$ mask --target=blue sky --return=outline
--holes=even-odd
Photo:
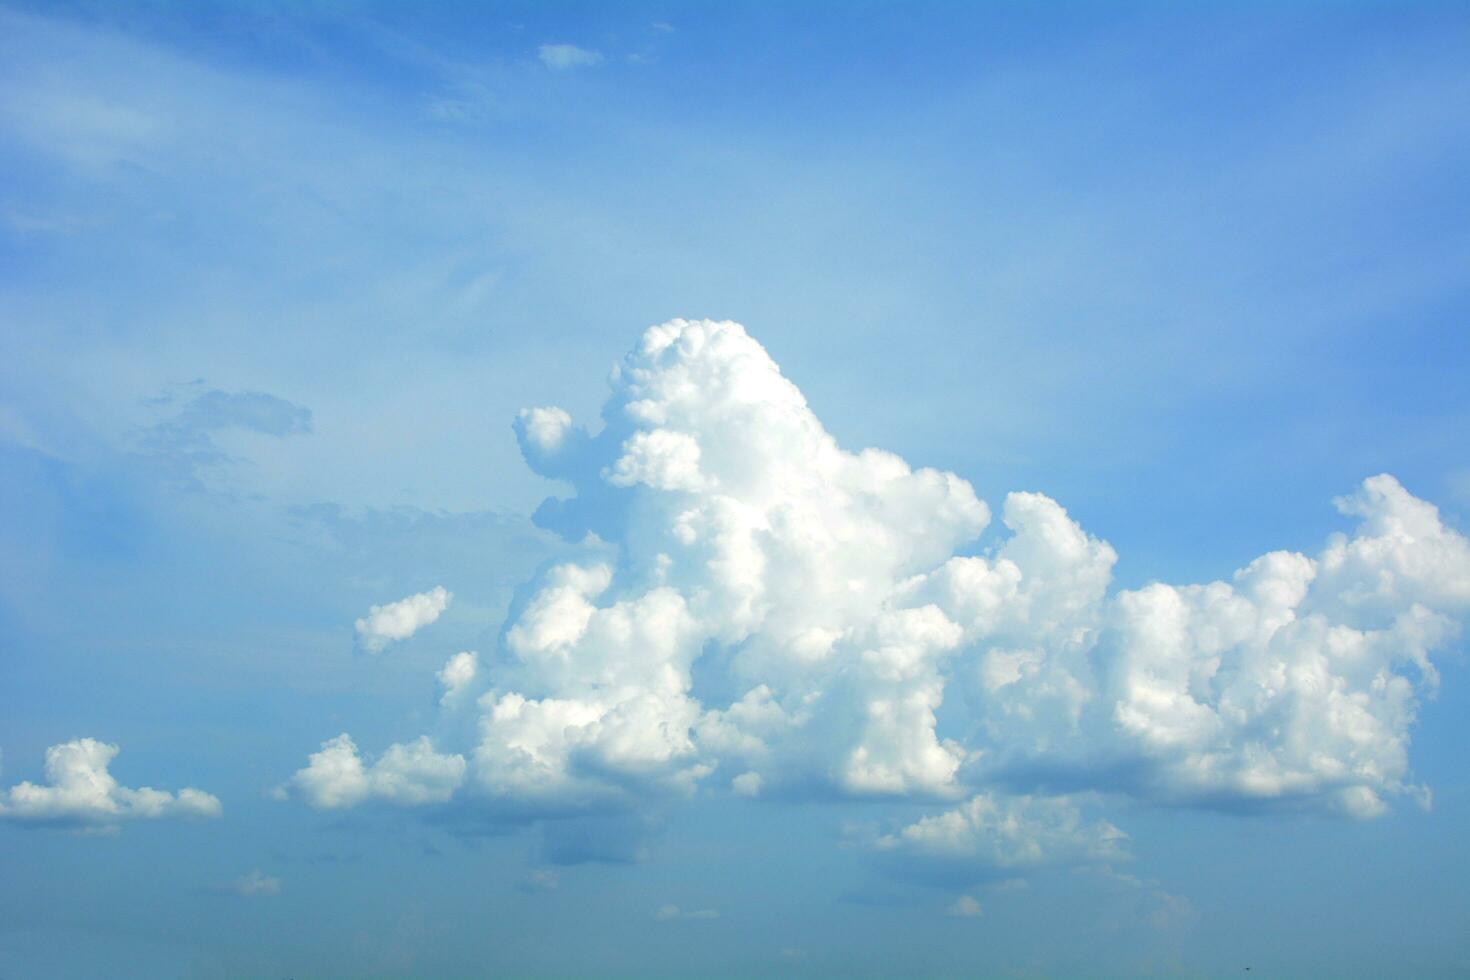
[[[1470,15],[1457,5],[191,4],[0,5],[0,929],[0,976],[1229,976],[1458,976],[1470,971],[1470,787],[1462,756],[1470,698],[1462,628],[1470,614],[1470,387]]]

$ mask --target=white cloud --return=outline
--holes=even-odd
[[[738,795],[749,797],[755,797],[759,795],[762,782],[762,778],[759,773],[751,771],[743,773],[733,778],[731,782],[732,790]]]
[[[320,751],[311,755],[307,766],[295,774],[290,783],[314,808],[323,809],[350,807],[373,799],[404,806],[435,804],[447,801],[464,780],[466,765],[463,756],[436,753],[427,737],[391,746],[373,765],[365,765],[352,739],[345,733],[323,743]]]
[[[886,852],[920,861],[944,851],[974,869],[1117,858],[1123,836],[1106,821],[1084,821],[1070,800],[997,795],[994,787],[1069,784],[1158,803],[1242,808],[1305,807],[1369,817],[1398,794],[1427,798],[1409,776],[1407,749],[1419,697],[1438,683],[1431,656],[1451,641],[1470,603],[1470,545],[1388,475],[1372,477],[1338,507],[1362,523],[1353,536],[1335,535],[1317,557],[1274,551],[1220,582],[1108,592],[1117,554],[1042,493],[1010,493],[1000,511],[1005,530],[985,548],[975,547],[991,513],[965,480],[874,449],[842,450],[760,345],[735,323],[677,320],[651,328],[617,369],[596,436],[558,409],[530,409],[516,423],[525,459],[539,473],[571,484],[572,496],[544,503],[536,519],[583,550],[536,579],[505,629],[503,647],[474,671],[478,701],[446,699],[446,712],[473,713],[474,744],[464,744],[464,782],[481,799],[527,814],[630,807],[706,785],[744,796],[882,797],[937,801],[950,808],[887,838]],[[374,795],[349,739],[313,758],[324,797],[342,805]],[[714,690],[728,692],[718,700],[695,697],[695,661]],[[445,798],[459,779],[436,782]]]
[[[514,425],[523,445],[528,445],[541,454],[553,455],[561,448],[572,426],[571,416],[563,409],[556,407],[534,407],[521,410]]]
[[[472,684],[478,672],[478,655],[472,651],[463,651],[450,658],[436,676],[444,691],[440,702],[446,704],[460,695]]]
[[[602,63],[603,57],[601,53],[565,43],[539,45],[538,58],[546,67],[554,71],[565,71],[579,68],[592,67]]]
[[[0,819],[26,823],[107,829],[124,820],[175,817],[219,817],[223,811],[219,799],[198,789],[186,788],[173,793],[145,787],[133,789],[119,785],[108,769],[120,748],[88,737],[49,747],[45,759],[46,784],[37,785],[26,780],[0,794]]]
[[[373,605],[366,617],[355,620],[355,630],[362,647],[373,652],[380,652],[390,643],[408,638],[421,628],[434,622],[447,607],[452,599],[452,594],[440,586],[426,592],[413,595],[385,605]]]
[[[282,887],[281,878],[266,875],[258,869],[254,869],[231,884],[231,891],[243,897],[279,895]]]
[[[1047,865],[1114,861],[1127,859],[1126,835],[1106,820],[1087,821],[1074,803],[1064,797],[1008,797],[983,792],[956,808],[920,820],[874,842],[877,850],[934,863],[948,871],[972,871],[978,875]]]

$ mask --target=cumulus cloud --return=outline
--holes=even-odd
[[[186,788],[173,793],[146,787],[135,789],[121,786],[108,770],[120,748],[88,737],[51,746],[45,756],[46,783],[40,785],[25,781],[0,794],[0,821],[78,828],[108,829],[125,820],[176,817],[219,817],[223,811],[219,799],[198,789]]]
[[[356,620],[355,629],[360,645],[372,652],[381,652],[388,644],[410,637],[421,628],[435,622],[452,600],[452,594],[440,586],[426,592],[412,595],[398,601],[382,605],[372,605],[367,616]]]
[[[324,810],[349,807],[372,800],[406,806],[436,804],[446,802],[464,780],[466,764],[463,756],[436,753],[427,737],[392,746],[370,765],[365,763],[352,739],[344,733],[323,743],[320,751],[311,755],[307,766],[296,773],[289,784],[313,807]]]
[[[463,695],[474,681],[478,673],[478,655],[472,651],[463,651],[450,658],[436,676],[444,692],[440,703],[447,704],[452,700]]]
[[[554,71],[564,71],[595,66],[602,63],[603,57],[601,53],[567,43],[541,44],[538,49],[538,57],[544,66]]]
[[[537,453],[549,456],[558,452],[562,447],[568,435],[572,430],[572,418],[565,410],[555,407],[534,407],[521,410],[514,424],[514,428],[524,446],[532,446]]]
[[[1127,835],[1105,820],[1086,821],[1077,805],[1065,797],[1005,796],[984,792],[955,808],[927,817],[873,842],[876,851],[902,860],[892,866],[909,875],[960,882],[1002,876],[1016,871],[1049,865],[1103,863],[1128,859]]]
[[[1421,698],[1438,684],[1432,657],[1454,639],[1470,601],[1470,544],[1389,475],[1373,476],[1337,506],[1358,528],[1332,537],[1317,555],[1270,552],[1220,582],[1110,591],[1116,553],[1043,493],[1013,492],[1000,505],[1000,531],[985,539],[992,512],[965,480],[873,448],[854,453],[839,446],[762,347],[736,323],[677,320],[651,328],[614,373],[600,428],[588,429],[557,408],[528,409],[513,423],[528,465],[573,490],[543,503],[534,519],[581,550],[540,573],[517,602],[495,655],[474,665],[475,698],[446,698],[444,711],[467,717],[475,742],[461,746],[465,798],[526,813],[618,812],[686,795],[702,784],[742,796],[932,800],[939,812],[887,837],[879,850],[920,863],[942,857],[974,870],[1117,858],[1123,836],[1107,821],[1087,820],[1056,788],[1124,794],[1152,803],[1260,810],[1295,807],[1372,817],[1397,796],[1428,799],[1408,768],[1409,733]],[[346,762],[357,758],[346,736],[329,743]],[[371,793],[327,794],[344,806]],[[465,664],[441,675],[447,692]],[[459,780],[437,782],[446,798]]]

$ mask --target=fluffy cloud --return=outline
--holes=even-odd
[[[555,407],[526,410],[514,424],[528,465],[574,490],[538,509],[535,520],[580,547],[582,554],[542,571],[513,611],[498,652],[483,663],[454,659],[441,675],[447,693],[443,710],[474,721],[445,728],[477,734],[460,759],[466,796],[531,814],[623,810],[711,785],[745,797],[810,796],[931,800],[949,808],[883,840],[883,851],[921,861],[940,855],[979,868],[1116,858],[1121,835],[1107,822],[1084,822],[1071,802],[1036,795],[1055,785],[1127,794],[1154,803],[1244,808],[1305,807],[1371,817],[1397,795],[1425,798],[1408,771],[1409,732],[1421,696],[1438,683],[1431,657],[1453,639],[1470,601],[1470,545],[1388,475],[1373,477],[1337,506],[1361,524],[1352,536],[1335,535],[1317,556],[1274,551],[1219,582],[1109,592],[1116,553],[1042,493],[1010,493],[1000,509],[1004,532],[981,548],[992,513],[964,480],[875,449],[842,450],[763,349],[737,323],[676,320],[650,329],[612,376],[612,395],[594,432]],[[343,805],[376,795],[368,771],[345,736],[331,742],[296,779],[308,797]],[[438,802],[459,786],[459,769],[423,799]],[[1001,785],[1032,794],[1002,797]]]
[[[436,753],[427,737],[391,746],[382,756],[370,765],[365,764],[352,739],[345,733],[323,743],[321,750],[310,756],[307,766],[296,773],[289,784],[314,808],[325,809],[348,807],[372,800],[408,806],[442,803],[448,800],[464,780],[466,765],[463,756]]]
[[[173,817],[219,817],[223,811],[219,799],[198,789],[186,788],[173,793],[145,787],[133,789],[119,785],[107,769],[120,750],[118,746],[84,738],[49,747],[45,760],[46,784],[22,782],[0,795],[0,819],[33,824],[108,829],[125,820]]]
[[[355,629],[360,645],[372,652],[380,652],[390,643],[408,638],[421,628],[434,622],[447,607],[453,595],[440,586],[427,592],[412,595],[393,603],[371,606],[368,616],[356,620]]]
[[[571,43],[541,44],[538,49],[538,58],[546,67],[554,71],[564,71],[595,66],[603,62],[603,56],[598,51],[581,48]]]
[[[441,703],[446,704],[462,695],[473,683],[478,673],[478,655],[472,651],[463,651],[450,658],[436,676],[444,692],[441,698]]]
[[[982,792],[954,809],[923,818],[893,834],[879,837],[872,846],[881,853],[902,857],[904,868],[956,880],[970,880],[1046,865],[1109,862],[1127,859],[1127,835],[1105,820],[1087,821],[1073,801],[1062,797],[1009,797]]]

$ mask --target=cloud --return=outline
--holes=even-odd
[[[890,858],[901,859],[888,865],[908,877],[925,877],[948,881],[970,881],[1048,865],[1104,863],[1128,859],[1127,835],[1105,820],[1087,821],[1073,801],[1060,797],[1009,797],[983,792],[956,808],[927,817],[873,842],[874,849]]]
[[[685,911],[675,904],[666,904],[654,911],[653,918],[658,921],[693,920],[711,920],[719,918],[720,914],[717,909],[705,909]]]
[[[138,446],[140,454],[162,469],[167,477],[180,485],[199,486],[203,475],[210,467],[237,462],[218,443],[216,437],[231,430],[249,432],[280,439],[312,432],[313,418],[310,409],[267,393],[254,391],[231,392],[211,388],[193,395],[171,416],[142,431]],[[178,394],[168,394],[149,403],[161,407],[172,407],[180,401]],[[202,383],[196,382],[186,388],[198,390]]]
[[[406,639],[423,627],[434,622],[448,606],[454,595],[440,586],[427,592],[416,594],[382,606],[373,605],[366,617],[355,620],[355,630],[360,644],[368,651],[380,652],[390,643]]]
[[[1261,811],[1293,807],[1372,817],[1394,796],[1428,799],[1409,774],[1407,750],[1419,699],[1438,684],[1431,656],[1451,643],[1470,604],[1470,544],[1389,475],[1372,477],[1337,507],[1360,524],[1352,535],[1335,534],[1317,556],[1272,551],[1220,582],[1110,591],[1116,552],[1043,493],[1011,492],[1000,507],[1001,531],[985,539],[992,511],[958,475],[909,465],[891,452],[841,449],[762,347],[736,323],[676,320],[650,328],[612,376],[612,393],[595,432],[554,407],[526,410],[513,424],[527,464],[573,491],[542,503],[534,519],[569,542],[572,556],[542,569],[513,606],[498,649],[475,666],[475,698],[446,699],[447,730],[476,733],[463,751],[465,804],[526,815],[607,814],[657,807],[708,785],[742,797],[929,800],[941,809],[888,838],[880,850],[920,867],[948,860],[969,875],[1046,863],[1116,860],[1123,835],[1106,820],[1084,820],[1068,793],[1090,790],[1154,803]]]
[[[172,421],[164,424],[164,428],[193,433],[216,432],[234,427],[277,437],[311,432],[313,415],[309,409],[267,393],[250,391],[232,393],[219,390],[208,390],[192,398]]]
[[[254,869],[231,884],[230,890],[240,896],[245,897],[278,895],[282,887],[281,878],[266,875],[258,869]]]
[[[572,418],[565,410],[554,407],[536,407],[521,410],[515,422],[515,429],[523,445],[533,446],[536,452],[550,456],[558,452],[572,427]]]
[[[983,916],[983,908],[977,900],[968,895],[959,895],[946,909],[945,914],[950,917],[959,918],[979,918]]]
[[[120,785],[107,769],[120,748],[89,737],[50,746],[45,757],[46,784],[39,785],[25,781],[0,794],[0,819],[29,824],[78,828],[111,829],[123,820],[221,816],[222,807],[217,797],[190,787],[172,793],[146,787],[132,789]]]
[[[1158,880],[1141,878],[1104,865],[1077,869],[1076,873],[1091,878],[1113,894],[1110,904],[1125,913],[1131,912],[1142,923],[1159,932],[1168,933],[1188,929],[1198,921],[1199,915],[1193,903],[1186,897],[1170,893],[1162,888]]]
[[[474,651],[463,651],[450,658],[436,676],[444,692],[441,698],[441,703],[446,704],[455,698],[461,696],[473,682],[478,672],[478,657]]]
[[[571,43],[541,44],[538,49],[538,58],[546,67],[554,71],[564,71],[595,66],[602,63],[604,57],[598,51],[581,48]]]
[[[323,743],[320,751],[311,755],[307,766],[295,774],[289,784],[312,806],[319,809],[344,808],[375,800],[402,806],[416,806],[442,803],[448,800],[464,779],[466,764],[462,756],[435,753],[428,737],[421,737],[413,742],[393,745],[373,764],[366,766],[351,738],[345,733]]]

